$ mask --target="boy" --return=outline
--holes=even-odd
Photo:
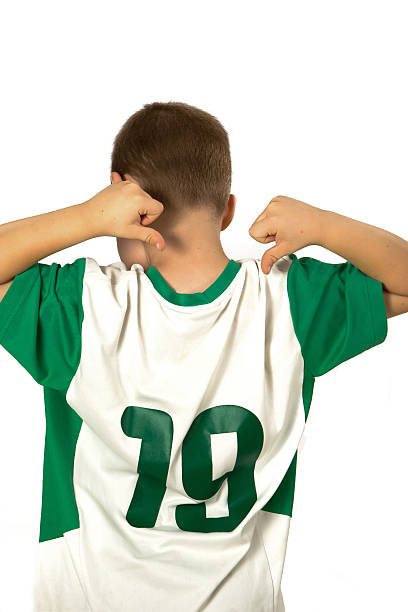
[[[221,247],[220,234],[233,219],[236,199],[230,192],[231,174],[228,135],[215,117],[187,104],[172,102],[146,105],[126,121],[116,138],[112,156],[111,185],[83,203],[0,226],[0,343],[44,388],[46,431],[38,567],[34,598],[36,611],[155,612],[167,606],[178,612],[283,612],[284,605],[280,586],[293,502],[298,444],[308,415],[315,378],[354,356],[386,340],[388,318],[408,311],[408,242],[384,230],[283,196],[272,199],[248,233],[261,244],[277,241],[260,259],[230,260]],[[116,237],[121,260],[104,267],[88,256],[66,265],[38,263],[42,258],[90,238],[107,235]],[[313,244],[322,245],[348,261],[333,265],[308,257],[297,258],[294,251]]]

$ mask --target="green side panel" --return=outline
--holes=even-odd
[[[297,455],[297,451],[296,451],[292,461],[280,485],[271,498],[262,509],[269,512],[292,516],[296,475]]]
[[[314,385],[315,381],[315,377],[304,367],[304,378],[303,382],[302,391],[303,402],[305,414],[305,423],[307,420],[308,416],[313,395]]]
[[[66,402],[64,393],[48,388],[44,388],[44,396],[46,420],[46,429],[44,453],[43,474],[42,503],[39,542],[61,537],[65,532],[79,527],[79,517],[73,487],[73,470],[76,446],[82,423],[82,419]]]
[[[287,277],[287,290],[294,329],[299,342],[306,367],[314,377],[321,376],[343,362],[383,342],[387,334],[387,317],[383,295],[382,283],[366,275],[348,261],[338,264],[326,263],[310,257],[297,258],[295,254],[289,254],[292,260]]]
[[[366,275],[348,261],[338,264],[326,263],[310,257],[297,258],[295,254],[290,254],[291,262],[287,277],[287,290],[294,330],[300,346],[304,362],[304,378],[302,388],[302,395],[306,421],[308,417],[314,387],[315,377],[322,375],[343,362],[384,341],[388,330],[382,283]],[[273,496],[264,507],[263,510],[292,516],[295,485],[297,456],[297,451],[281,483]]]
[[[287,471],[278,488],[262,510],[270,512],[292,516],[294,498],[297,460],[297,450]],[[305,369],[302,390],[302,397],[305,414],[305,421],[307,420],[312,399],[315,378]]]
[[[37,383],[43,386],[46,422],[43,471],[42,500],[39,542],[61,537],[63,533],[79,526],[79,518],[73,488],[73,469],[76,444],[83,419],[66,403],[66,394],[81,359],[81,334],[84,315],[82,302],[83,280],[87,259],[82,257],[69,264],[61,265],[57,263],[47,264],[37,262],[14,278],[0,304],[0,344],[24,367]]]

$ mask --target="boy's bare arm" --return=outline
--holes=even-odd
[[[408,242],[400,237],[385,230],[330,211],[314,207],[304,202],[283,196],[279,196],[272,199],[250,228],[249,233],[254,239],[265,244],[275,241],[276,245],[264,252],[261,262],[262,270],[267,274],[275,261],[308,245],[316,244],[334,252],[353,264],[368,276],[382,283],[385,305],[388,317],[408,312]]]
[[[348,260],[368,276],[381,282],[388,293],[408,297],[408,242],[402,238],[392,233],[378,227],[364,223],[328,210],[321,210],[322,223],[320,245]]]
[[[90,210],[86,202],[57,210],[7,223],[0,226],[0,283],[6,283],[38,261],[49,255],[95,236]]]
[[[163,249],[164,240],[157,230],[144,226],[156,219],[163,210],[163,205],[152,198],[135,183],[128,181],[122,181],[107,187],[85,202],[50,212],[14,221],[0,225],[0,283],[2,287],[0,300],[10,285],[13,278],[40,260],[54,253],[97,236],[119,236],[129,238],[135,238],[151,243],[159,242]]]

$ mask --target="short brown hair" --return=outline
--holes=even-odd
[[[215,219],[221,218],[230,193],[232,171],[228,133],[214,116],[200,109],[182,102],[171,101],[146,104],[126,120],[115,139],[111,159],[111,172],[118,172],[124,180],[125,173],[134,178],[147,193],[170,210],[204,207],[209,207]]]

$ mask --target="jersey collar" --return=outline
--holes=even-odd
[[[223,293],[230,284],[236,275],[242,264],[232,259],[230,259],[225,268],[218,277],[207,289],[202,292],[192,293],[178,293],[170,286],[161,274],[158,269],[153,266],[149,266],[145,272],[149,278],[157,292],[164,298],[171,303],[183,306],[192,306],[210,303]]]

